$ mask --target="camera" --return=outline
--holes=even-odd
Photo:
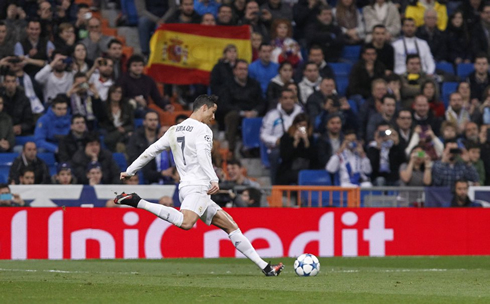
[[[84,14],[84,18],[87,20],[91,19],[92,17],[92,13],[90,12],[88,12]]]
[[[22,58],[21,60],[20,58],[16,56],[7,60],[9,61],[7,62],[14,64],[16,64],[22,62]]]
[[[388,129],[388,130],[383,131],[379,131],[378,134],[379,137],[383,137],[390,136],[392,133],[392,131]]]
[[[71,65],[73,63],[73,59],[70,57],[65,57],[67,58],[63,59],[63,63],[67,65]]]
[[[461,149],[457,148],[452,148],[454,149],[450,149],[449,152],[452,154],[461,154]]]
[[[86,82],[82,82],[84,83],[79,84],[79,86],[82,90],[83,89],[87,90],[89,87],[88,83]]]
[[[426,154],[425,155],[425,151],[419,151],[417,154],[418,157],[420,158],[424,158]]]
[[[0,200],[3,201],[9,201],[13,199],[13,195],[10,193],[3,193],[5,194],[0,194]]]
[[[298,128],[301,133],[306,133],[306,127],[302,126],[301,126]]]
[[[107,64],[107,60],[103,58],[99,60],[99,64],[102,66],[106,66]]]

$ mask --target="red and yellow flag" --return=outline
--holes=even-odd
[[[147,73],[157,81],[172,84],[209,84],[210,74],[214,66],[223,55],[224,48],[229,44],[233,44],[237,47],[238,57],[250,62],[252,57],[249,26],[209,26],[193,24],[164,24],[159,27],[152,37],[150,42],[151,54],[148,64],[148,68]]]

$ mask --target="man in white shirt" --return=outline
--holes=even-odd
[[[66,94],[71,87],[73,83],[73,79],[74,73],[66,71],[67,64],[65,62],[66,56],[62,55],[55,50],[53,53],[53,58],[50,64],[45,66],[35,75],[35,79],[43,88],[43,93],[45,101],[45,105],[48,105],[49,100],[53,99],[59,94]]]
[[[304,107],[305,106],[309,96],[319,89],[320,84],[322,80],[322,78],[319,73],[319,69],[316,63],[312,62],[307,62],[304,67],[303,74],[304,76],[301,82],[298,84],[300,93],[300,101]]]
[[[416,28],[415,21],[411,18],[403,18],[402,29],[403,35],[396,41],[392,44],[395,51],[395,65],[394,72],[399,75],[400,75],[406,72],[406,56],[409,54],[418,54],[420,57],[422,65],[422,69],[426,74],[431,75],[435,73],[435,63],[429,46],[426,41],[415,37]]]
[[[108,58],[98,58],[95,62],[92,68],[87,72],[87,76],[89,79],[89,84],[94,84],[95,88],[99,93],[100,98],[103,102],[107,101],[108,93],[109,89],[115,82],[113,78],[114,67],[114,63],[112,59]]]
[[[211,157],[211,152],[213,141],[213,134],[208,125],[214,120],[214,116],[217,109],[217,100],[216,96],[201,95],[194,100],[192,117],[172,127],[156,142],[147,149],[127,168],[126,172],[121,172],[121,179],[128,179],[164,150],[171,148],[177,170],[181,178],[179,188],[180,199],[182,203],[180,211],[170,207],[152,203],[140,198],[136,193],[117,195],[114,201],[117,204],[123,204],[147,210],[166,221],[185,230],[191,229],[200,217],[207,225],[212,224],[226,232],[237,250],[254,262],[263,272],[267,276],[278,276],[283,268],[283,264],[271,265],[261,259],[249,241],[242,233],[229,214],[220,208],[209,196],[219,191],[219,180],[213,168]]]

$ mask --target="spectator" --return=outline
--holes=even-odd
[[[165,150],[156,156],[154,160],[149,162],[147,166],[142,169],[143,176],[146,181],[151,184],[169,184],[174,185],[175,183],[174,178],[175,164],[171,150]],[[170,127],[168,126],[162,126],[159,131],[158,138],[162,137]]]
[[[446,120],[455,123],[458,127],[458,134],[462,133],[467,122],[471,121],[470,115],[467,109],[463,109],[463,102],[462,98],[460,94],[454,91],[450,96],[449,106],[446,112]]]
[[[404,151],[407,147],[413,134],[412,133],[412,115],[409,109],[403,109],[398,112],[398,114],[396,120],[396,125],[395,130],[398,132],[399,136],[400,143],[399,144]]]
[[[406,72],[406,59],[409,54],[417,54],[421,61],[422,71],[429,75],[435,74],[435,63],[429,46],[426,41],[415,37],[416,26],[414,20],[410,18],[404,18],[402,22],[402,37],[392,44],[395,51],[395,63],[394,72],[399,75],[400,75]]]
[[[328,115],[335,114],[339,115],[342,120],[342,124],[345,130],[349,128],[355,131],[359,130],[358,129],[358,118],[356,114],[352,111],[348,102],[344,97],[339,99],[337,95],[328,95],[324,103],[322,111],[315,119],[314,125],[315,131],[321,134],[325,132],[326,119]]]
[[[375,79],[371,84],[371,97],[366,100],[362,105],[359,110],[359,134],[358,138],[364,139],[366,135],[366,129],[369,118],[370,117],[381,111],[382,103],[382,99],[387,93],[387,84],[385,80],[381,79]]]
[[[19,176],[19,184],[22,185],[30,185],[34,184],[35,177],[33,168],[29,167],[26,167],[22,169]]]
[[[484,5],[486,1],[478,0],[473,0],[469,1],[463,1],[459,7],[458,6],[458,10],[461,10],[463,13],[463,18],[468,27],[469,30],[472,30],[476,24],[480,22],[480,16],[483,10]]]
[[[248,65],[246,61],[238,59],[233,71],[234,77],[225,89],[217,113],[224,123],[226,130],[226,138],[229,144],[229,150],[232,154],[234,152],[238,130],[238,126],[241,125],[242,118],[251,118],[263,115],[266,105],[262,97],[262,92],[259,83],[248,76]]]
[[[429,10],[434,10],[435,14],[437,18],[437,26],[440,31],[444,31],[446,28],[448,19],[447,14],[447,9],[445,4],[441,4],[439,1],[433,0],[419,0],[412,5],[408,5],[405,12],[405,17],[413,19],[415,22],[417,27],[424,25],[426,13]]]
[[[375,131],[381,122],[386,122],[392,125],[396,125],[396,102],[394,97],[390,95],[385,95],[381,100],[382,102],[381,111],[369,117],[366,134],[366,142],[370,142],[374,139],[375,135]]]
[[[447,141],[451,141],[456,142],[457,140],[457,126],[455,123],[448,121],[443,121],[441,125],[441,135],[440,140],[444,143]],[[462,146],[459,147],[462,148]]]
[[[296,31],[295,37],[301,38],[305,36],[306,32],[306,28],[312,21],[316,20],[318,11],[325,2],[318,0],[310,0],[312,1],[304,0],[300,0],[294,4],[293,9],[293,17],[296,24]]]
[[[432,174],[433,178],[433,186],[446,187],[453,187],[456,180],[463,178],[474,183],[474,185],[479,185],[478,181],[479,177],[477,172],[471,164],[466,164],[457,157],[459,155],[464,151],[458,148],[458,144],[450,141],[445,141],[445,147],[441,161],[436,161],[433,166],[433,170]]]
[[[102,184],[102,180],[103,176],[102,168],[100,163],[96,161],[93,161],[88,164],[86,171],[87,185],[93,186]]]
[[[362,96],[363,99],[367,99],[370,95],[372,81],[375,79],[384,77],[386,72],[386,68],[382,62],[377,60],[377,54],[376,49],[372,46],[365,46],[362,51],[361,60],[354,64],[349,75],[349,85],[347,89],[347,96],[358,95]]]
[[[169,17],[166,23],[188,23],[199,24],[201,21],[201,16],[197,13],[196,12],[194,8],[194,1],[192,0],[181,0],[180,3],[179,9],[173,13],[173,15]]]
[[[307,115],[302,113],[295,117],[292,124],[280,139],[280,156],[282,161],[278,168],[276,179],[277,185],[284,185],[297,184],[299,171],[310,168],[316,157],[315,150],[313,146],[313,128]]]
[[[201,25],[214,26],[216,25],[216,21],[214,15],[210,13],[204,13],[206,14],[202,15],[201,23],[200,23]]]
[[[63,54],[72,54],[73,52],[76,40],[75,29],[73,25],[69,23],[63,23],[59,25],[56,37],[54,38],[54,42],[55,48]]]
[[[35,75],[35,79],[43,88],[44,102],[48,107],[50,100],[55,98],[59,94],[66,94],[72,85],[74,73],[66,71],[67,65],[67,57],[56,52],[53,52],[51,64],[47,65],[42,69]]]
[[[275,186],[276,182],[277,170],[279,165],[280,155],[279,147],[281,138],[292,124],[295,117],[302,112],[302,108],[294,102],[294,92],[288,89],[284,89],[281,93],[279,100],[279,103],[275,109],[271,109],[264,117],[260,133],[261,140],[266,146],[270,164],[271,180],[271,184]]]
[[[92,17],[88,22],[88,28],[89,32],[87,37],[81,41],[86,46],[87,50],[87,59],[93,61],[97,58],[102,56],[103,53],[107,51],[108,43],[114,37],[107,36],[102,33],[101,28],[101,22],[97,17]]]
[[[111,152],[105,149],[102,149],[100,145],[100,140],[97,134],[89,134],[86,139],[85,145],[83,150],[80,150],[73,155],[72,160],[72,165],[73,171],[79,183],[84,184],[94,183],[99,178],[99,173],[95,172],[88,172],[93,168],[100,168],[102,176],[101,181],[102,184],[120,184],[119,180],[120,170],[116,162],[113,160]],[[86,173],[91,173],[90,176]]]
[[[479,144],[477,143],[471,142],[466,145],[467,152],[468,151],[467,155],[467,159],[466,162],[471,164],[478,174],[479,177],[478,182],[481,185],[485,185],[485,177],[486,179],[485,167],[483,162],[480,157],[481,155],[481,148]]]
[[[287,61],[283,61],[279,66],[278,70],[278,74],[269,82],[267,90],[267,94],[268,110],[275,109],[278,103],[278,99],[280,98],[282,91],[287,84],[294,82],[292,78],[293,74],[293,66]]]
[[[19,207],[25,206],[25,203],[21,198],[19,194],[12,194],[11,192],[8,184],[0,184],[0,207],[9,206],[21,206]]]
[[[481,53],[485,54],[489,54],[490,51],[489,44],[487,37],[487,32],[490,27],[490,3],[485,2],[481,11],[480,16],[480,20],[473,25],[471,30],[471,34],[472,50],[474,55],[476,55],[475,60],[479,58],[479,54]]]
[[[441,124],[441,119],[437,118],[430,109],[430,107],[427,98],[423,95],[417,95],[414,100],[413,107],[414,111],[413,114],[413,125],[415,126],[419,125],[424,126],[430,126],[430,128],[438,137]]]
[[[390,128],[389,124],[385,122],[381,122],[376,128],[376,132],[374,137],[374,141],[370,142],[368,147],[367,154],[372,167],[372,174],[371,179],[377,186],[396,185],[399,179],[399,168],[402,163],[405,162],[405,155],[399,143],[399,136],[397,132]]]
[[[430,186],[432,182],[432,162],[430,156],[426,154],[422,147],[416,146],[409,155],[409,159],[408,163],[403,163],[400,167],[400,173],[401,186],[419,187]]]
[[[478,107],[480,107],[480,101],[476,98],[471,98],[471,91],[470,84],[467,82],[463,81],[458,84],[456,92],[460,93],[462,97],[463,101],[463,104],[464,108],[468,109],[470,113],[470,115],[474,115],[473,114]],[[486,99],[485,95],[486,96],[485,92],[488,91],[488,86],[483,92],[482,101],[483,103]]]
[[[267,87],[272,78],[274,78],[278,73],[279,64],[271,61],[272,45],[263,43],[259,48],[259,59],[255,61],[249,65],[248,70],[249,77],[258,81],[261,87],[262,91],[262,98],[266,96]]]
[[[88,53],[87,48],[81,41],[74,46],[72,57],[73,63],[71,67],[74,72],[81,72],[85,73],[89,71],[93,64],[93,60],[88,59],[87,57]]]
[[[40,117],[36,124],[36,127],[34,135],[36,141],[36,145],[42,150],[47,152],[58,153],[58,146],[60,139],[67,135],[70,130],[70,123],[71,117],[68,113],[68,106],[64,97],[57,97],[52,101],[50,109],[48,109],[47,113]]]
[[[305,37],[309,46],[313,44],[319,45],[323,48],[326,61],[329,62],[337,62],[340,58],[344,43],[342,29],[334,23],[332,8],[329,6],[323,6],[318,9],[316,18],[305,29]]]
[[[263,37],[260,33],[256,32],[253,32],[251,35],[252,53],[252,62],[257,60],[258,59],[259,59],[258,53],[259,55],[259,48],[261,44],[262,46],[263,41]]]
[[[65,185],[76,184],[76,179],[72,174],[71,167],[69,163],[67,162],[62,162],[64,163],[59,163],[57,167],[57,174],[53,175],[51,179],[53,185],[54,184]]]
[[[87,129],[85,117],[79,114],[74,114],[71,118],[70,132],[64,137],[59,140],[58,149],[58,160],[61,162],[68,162],[75,153],[80,150],[84,147],[84,142],[86,138],[87,134]]]
[[[156,26],[164,23],[174,14],[177,8],[177,1],[173,0],[166,1],[137,1],[134,3],[138,14],[138,35],[140,43],[141,52],[145,55],[150,54],[149,43],[153,31],[154,31]]]
[[[18,87],[16,75],[10,72],[4,76],[3,83],[3,87],[0,92],[0,97],[2,97],[4,105],[4,112],[8,114],[13,120],[13,130],[15,135],[27,135],[32,134],[34,123],[30,102],[22,89]]]
[[[469,33],[467,25],[463,17],[463,13],[461,11],[457,11],[451,14],[447,28],[444,33],[446,45],[444,46],[447,50],[447,56],[446,60],[457,65],[461,63],[471,63],[471,48],[467,47],[472,44]]]
[[[388,33],[387,29],[382,25],[374,25],[372,32],[372,41],[365,46],[368,47],[375,47],[377,54],[377,59],[384,64],[388,71],[394,71],[394,47],[388,42],[390,41],[387,37]]]
[[[26,14],[22,6],[16,4],[12,2],[7,6],[6,15],[6,19],[2,21],[4,21],[6,25],[12,40],[10,41],[14,44],[22,39],[25,35],[25,31],[27,24],[26,18]],[[14,53],[12,52],[7,54],[10,55]]]
[[[39,20],[29,20],[26,30],[28,36],[16,43],[14,52],[16,56],[27,56],[32,59],[36,59],[24,67],[24,71],[28,74],[32,76],[36,74],[50,57],[55,48],[52,42],[45,37],[41,37],[41,26]]]
[[[439,96],[438,87],[435,82],[431,79],[426,79],[421,85],[420,90],[420,94],[424,95],[427,99],[428,99],[430,108],[436,117],[444,117],[445,113],[445,107],[443,103],[440,99]]]
[[[391,74],[385,77],[385,79],[387,83],[387,92],[395,97],[396,100],[398,105],[401,104],[402,99],[401,96],[401,80],[399,75],[392,73]]]
[[[272,14],[267,10],[262,10],[260,15],[259,7],[258,3],[254,1],[251,1],[245,4],[245,13],[240,23],[243,25],[250,25],[253,31],[253,32],[257,32],[261,34],[263,39],[263,43],[269,43],[270,39],[269,29],[272,21]]]
[[[381,25],[386,28],[386,37],[385,35],[387,41],[393,41],[399,36],[401,28],[401,21],[397,6],[389,0],[371,0],[369,5],[365,6],[362,11],[364,19],[366,26],[366,42],[372,42],[372,35],[375,27]]]
[[[470,200],[469,196],[468,195],[469,184],[467,180],[465,179],[459,179],[454,182],[453,198],[451,202],[451,207],[481,207],[481,205]]]
[[[480,52],[475,58],[474,65],[475,70],[471,73],[469,75],[466,81],[470,84],[471,98],[472,99],[482,100],[484,89],[490,85],[490,72],[488,71],[489,67],[487,55]]]
[[[111,59],[113,62],[113,79],[116,80],[124,73],[126,72],[126,63],[128,58],[123,53],[123,46],[120,41],[116,39],[112,39],[108,44],[108,48],[104,58]]]
[[[319,86],[323,78],[320,76],[318,66],[313,62],[307,62],[304,67],[303,72],[303,80],[299,83],[300,99],[302,106],[306,105],[308,99],[315,91],[319,90]]]
[[[308,98],[306,104],[306,111],[313,124],[317,116],[321,113],[325,106],[325,103],[330,96],[336,95],[335,86],[336,88],[335,80],[331,78],[323,78],[320,83],[319,90],[315,90]]]
[[[425,40],[428,44],[435,61],[439,62],[441,61],[445,61],[447,57],[447,51],[444,33],[437,28],[437,18],[438,20],[437,12],[433,9],[426,9],[424,16],[424,25],[419,26],[416,32],[416,37]]]
[[[327,77],[335,79],[335,75],[333,69],[329,66],[325,60],[324,56],[323,49],[317,45],[312,45],[309,50],[308,59],[310,62],[314,62],[318,66],[320,75],[322,77]],[[304,69],[300,69],[301,72]]]
[[[466,124],[464,128],[464,133],[462,139],[461,137],[458,143],[461,142],[463,143],[465,147],[472,145],[479,144],[479,128],[477,124],[471,121],[467,123]],[[467,150],[469,149],[468,147]]]
[[[88,32],[87,28],[88,22],[92,17],[92,13],[91,13],[88,5],[84,3],[81,3],[77,4],[78,8],[77,11],[76,20],[74,24],[75,29],[76,41],[80,41],[88,37]]]
[[[261,207],[261,200],[262,194],[260,190],[260,189],[249,187],[244,190],[235,201],[236,207]]]
[[[53,11],[50,3],[51,2],[42,0],[38,2],[38,7],[37,14],[39,18],[39,20],[41,24],[41,36],[50,39],[52,39],[53,35]]]
[[[288,3],[284,3],[283,1],[279,0],[267,0],[266,3],[262,4],[260,8],[262,13],[266,10],[272,15],[272,20],[276,20],[280,19],[287,20],[291,20],[293,19],[293,15],[291,7]]]
[[[271,32],[271,37],[273,49],[272,54],[272,61],[276,63],[281,63],[285,61],[290,62],[295,69],[299,65],[302,60],[301,50],[299,44],[292,37],[292,26],[290,21],[285,19],[278,19],[273,22]]]
[[[87,125],[89,130],[93,130],[96,128],[97,118],[102,118],[104,112],[101,99],[98,92],[94,84],[88,84],[88,77],[83,73],[79,72],[74,75],[72,87],[68,90],[67,95],[70,100],[70,108],[72,114],[80,114],[85,117]]]
[[[372,170],[370,162],[365,153],[361,142],[357,140],[356,135],[354,131],[350,131],[345,133],[344,141],[338,151],[331,157],[326,166],[327,171],[332,174],[339,174],[340,178],[340,187],[350,187],[354,186],[373,187],[368,176],[371,174]]]
[[[10,55],[14,53],[15,38],[14,40],[12,36],[12,35],[5,22],[0,20],[0,58],[3,58]]]
[[[11,152],[13,147],[15,144],[15,137],[13,129],[13,125],[11,117],[7,113],[3,111],[4,107],[4,101],[2,97],[0,97],[0,153],[5,152]]]
[[[418,54],[410,54],[406,56],[406,72],[402,74],[401,78],[402,84],[401,89],[402,107],[406,108],[410,108],[412,104],[414,97],[420,93],[421,89],[421,85],[429,79],[426,73],[422,71],[421,60]]]
[[[137,107],[135,111],[135,118],[139,118],[143,117],[145,112],[146,112],[150,97],[155,104],[166,111],[173,111],[173,106],[163,99],[159,92],[155,82],[151,77],[143,74],[144,66],[145,62],[143,57],[140,55],[133,55],[128,59],[127,66],[128,72],[125,73],[118,79],[117,84],[123,88],[123,98],[131,98],[135,99],[137,103]]]
[[[342,117],[338,114],[330,114],[325,118],[326,124],[326,130],[318,140],[318,145],[317,149],[318,155],[318,165],[320,168],[324,168],[332,155],[338,152],[344,140],[344,135],[342,132]]]
[[[35,184],[49,184],[50,180],[50,176],[48,167],[44,161],[37,157],[37,148],[35,142],[25,142],[21,155],[15,158],[10,168],[9,177],[9,184],[20,184],[19,176],[21,171],[26,167],[33,167],[35,174]]]
[[[291,82],[285,86],[285,88],[291,90],[293,93],[293,98],[295,102],[295,104],[302,106],[300,101],[299,98],[299,89],[298,84],[294,82]]]
[[[411,150],[418,146],[422,148],[429,157],[433,160],[440,159],[443,153],[444,147],[443,143],[434,133],[430,126],[426,125],[419,125],[414,128],[414,133],[408,145],[405,149],[405,156],[410,157]]]
[[[365,38],[365,28],[364,23],[361,12],[359,12],[356,6],[355,1],[351,0],[339,0],[336,7],[333,10],[333,15],[338,24],[341,28],[344,35],[344,40],[346,44],[360,44]]]
[[[88,71],[87,76],[89,79],[89,84],[93,84],[96,90],[99,94],[101,100],[106,101],[108,97],[108,92],[111,86],[114,85],[115,81],[113,77],[114,73],[114,64],[111,58],[98,58],[92,68]]]
[[[159,120],[158,114],[153,111],[149,111],[145,114],[143,122],[143,126],[140,127],[130,136],[126,151],[128,156],[128,162],[131,163],[152,144],[158,139],[157,135],[157,131]]]
[[[117,152],[124,153],[126,150],[126,145],[134,130],[134,111],[128,100],[122,98],[122,88],[117,85],[112,85],[109,89],[107,101],[105,99],[105,116],[100,123],[105,132],[104,142],[107,148],[112,152]]]
[[[216,21],[217,25],[228,26],[232,26],[236,24],[234,19],[233,16],[232,8],[229,4],[224,4],[219,7]]]
[[[210,84],[211,92],[216,95],[220,96],[225,86],[233,77],[233,69],[236,63],[237,57],[237,50],[235,45],[230,44],[225,47],[223,51],[223,56],[213,68],[211,72],[210,80]]]

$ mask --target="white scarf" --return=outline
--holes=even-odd
[[[376,14],[378,20],[383,21],[384,21],[387,15],[388,6],[387,3],[384,3],[381,7],[377,2],[376,4],[375,2],[374,7]]]

